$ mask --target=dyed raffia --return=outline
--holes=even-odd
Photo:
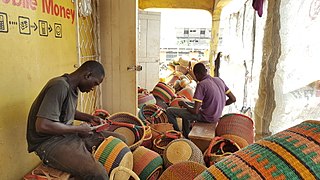
[[[320,179],[320,121],[305,121],[300,124],[278,133],[260,140],[225,158],[211,166],[195,179],[205,179],[273,179]]]

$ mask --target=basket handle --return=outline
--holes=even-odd
[[[209,156],[211,152],[211,150],[215,143],[220,140],[223,140],[224,138],[217,136],[213,138],[210,143],[206,152],[206,155]]]
[[[110,180],[113,180],[116,172],[121,171],[123,171],[127,173],[131,176],[136,180],[140,180],[140,179],[135,172],[132,171],[132,170],[122,166],[119,166],[115,168],[111,171],[110,178]]]

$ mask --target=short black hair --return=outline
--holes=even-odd
[[[195,64],[195,65],[193,69],[194,74],[202,74],[203,75],[207,73],[207,70],[204,64],[202,63],[199,63]]]
[[[99,76],[105,76],[105,71],[103,65],[97,61],[93,60],[88,60],[90,61],[85,61],[78,69],[78,71],[89,72],[91,72],[94,76],[98,77]]]

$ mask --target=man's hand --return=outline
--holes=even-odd
[[[92,132],[90,125],[87,123],[83,123],[81,124],[77,127],[79,136],[82,137],[87,137],[93,134],[93,130]]]
[[[102,123],[102,119],[100,117],[96,116],[92,116],[92,119],[90,120],[90,124],[94,125],[92,126],[100,125]]]

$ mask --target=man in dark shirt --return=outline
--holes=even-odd
[[[103,66],[98,61],[87,61],[75,71],[70,74],[65,74],[62,76],[50,79],[33,103],[30,110],[28,118],[27,132],[28,152],[35,152],[46,165],[62,170],[82,179],[108,179],[108,174],[100,163],[93,158],[91,151],[93,146],[98,146],[107,137],[112,135],[125,141],[124,137],[116,133],[105,131],[99,133],[93,132],[89,124],[96,125],[100,124],[100,119],[92,115],[80,112],[76,110],[78,97],[78,92],[89,92],[103,81],[105,74]],[[73,125],[73,120],[78,120],[86,122],[79,125]]]
[[[173,124],[175,130],[179,131],[179,129],[176,118],[181,116],[182,120],[182,129],[184,137],[188,138],[188,135],[190,131],[190,121],[196,121],[212,123],[218,124],[217,123],[222,114],[223,109],[225,105],[229,105],[235,102],[236,98],[226,85],[222,79],[218,77],[212,77],[208,74],[205,66],[201,63],[197,63],[193,68],[193,72],[198,82],[194,95],[193,99],[194,103],[188,103],[184,101],[179,101],[178,104],[184,108],[170,107],[167,110],[168,121]]]

